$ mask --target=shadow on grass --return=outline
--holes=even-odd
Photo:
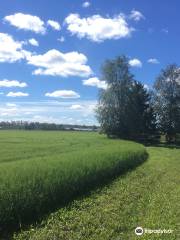
[[[180,142],[179,140],[177,141],[172,143],[168,143],[164,141],[151,141],[141,142],[144,146],[149,147],[160,147],[172,149],[180,149]]]
[[[175,142],[166,142],[164,136],[158,135],[151,135],[145,138],[133,139],[130,139],[138,143],[142,144],[146,147],[160,147],[172,149],[180,149],[180,137],[179,135]]]
[[[120,138],[116,136],[109,136],[110,139],[117,139],[130,140],[141,144],[145,146],[146,147],[162,147],[172,149],[180,149],[180,134],[177,134],[177,138],[176,141],[168,143],[164,139],[162,140],[163,135],[157,134],[153,135],[136,136],[135,138]]]
[[[144,146],[156,147],[160,147],[172,149],[180,149],[180,144],[175,144],[171,143],[173,144],[161,143],[157,143],[159,144],[148,144]]]
[[[105,186],[109,186],[117,177],[125,177],[127,173],[132,171],[145,162],[148,158],[148,154],[147,152],[139,159],[138,160],[135,156],[133,160],[134,161],[126,161],[126,160],[121,162],[121,166],[113,171],[112,172],[112,173],[108,175],[102,173],[98,173],[101,175],[102,174],[103,175],[99,177],[99,182],[98,180],[95,185],[95,181],[90,182],[85,186],[80,188],[79,191],[76,191],[73,196],[69,199],[65,201],[60,203],[59,205],[55,205],[53,209],[51,206],[51,209],[47,210],[46,213],[42,213],[40,217],[35,220],[28,223],[23,224],[19,227],[15,227],[9,226],[9,228],[2,232],[0,236],[0,240],[11,240],[14,234],[16,233],[16,234],[22,230],[23,231],[28,230],[30,226],[42,226],[41,223],[42,221],[46,222],[46,219],[50,216],[48,215],[64,207],[66,207],[70,208],[74,200],[76,200],[81,201],[83,198],[88,197],[92,194],[92,192],[96,191],[100,192]]]

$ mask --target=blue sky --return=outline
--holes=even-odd
[[[101,76],[100,68],[105,60],[124,54],[129,57],[132,72],[136,79],[151,87],[155,78],[163,67],[170,63],[175,63],[179,64],[180,18],[178,11],[180,4],[179,0],[169,1],[116,0],[76,1],[72,0],[66,1],[48,0],[28,1],[19,0],[13,1],[0,1],[1,8],[0,18],[0,120],[20,120],[63,123],[92,124],[97,124],[94,114],[94,108],[96,104],[99,89],[107,87]]]

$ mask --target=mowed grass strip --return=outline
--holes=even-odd
[[[100,184],[117,175],[137,166],[147,158],[147,153],[145,149],[142,145],[127,141],[109,140],[107,144],[95,147],[94,145],[82,148],[77,148],[76,151],[70,151],[66,153],[56,154],[51,153],[41,157],[35,157],[28,159],[3,162],[0,165],[0,224],[1,232],[7,232],[14,228],[15,229],[40,218],[45,214],[70,201],[75,197]],[[61,142],[61,136],[59,133],[59,142]],[[71,141],[71,133],[69,136],[69,141]],[[39,141],[39,148],[41,147],[41,143]],[[97,134],[93,136],[99,137]],[[93,141],[97,141],[95,137]]]
[[[180,234],[179,219],[180,213],[179,209],[180,183],[179,171],[180,167],[180,149],[172,149],[160,147],[148,147],[148,152],[150,157],[147,161],[132,171],[123,176],[121,176],[108,185],[93,192],[87,197],[74,201],[69,205],[52,214],[38,226],[32,226],[29,231],[23,231],[12,239],[19,240],[134,240],[138,239],[147,240],[175,240],[180,239]],[[173,229],[173,234],[145,234],[141,236],[136,236],[134,231],[137,226],[152,229]]]

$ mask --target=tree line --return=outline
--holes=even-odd
[[[129,60],[126,56],[120,56],[115,59],[106,61],[102,68],[102,78],[107,84],[107,89],[99,91],[99,97],[98,106],[96,110],[96,114],[101,127],[101,131],[111,137],[116,137],[128,139],[146,139],[163,134],[168,142],[175,141],[178,133],[180,133],[180,68],[175,64],[168,65],[165,69],[163,69],[157,77],[152,88],[145,87],[141,82],[136,80],[134,76],[130,71]]]
[[[13,129],[24,130],[62,130],[69,131],[67,130],[74,131],[72,130],[87,131],[97,131],[98,129],[98,127],[94,125],[94,126],[81,125],[71,124],[64,124],[46,123],[35,122],[21,121],[1,121],[0,124],[0,129],[3,130]]]

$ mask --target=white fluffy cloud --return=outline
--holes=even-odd
[[[17,109],[15,105],[15,107],[11,106],[13,107],[9,106],[5,106],[7,107],[0,109],[1,110],[0,115],[2,117],[8,117],[17,116],[18,114],[17,113]]]
[[[65,40],[66,39],[62,36],[56,40],[60,41],[58,42],[64,42]]]
[[[83,106],[78,104],[75,104],[71,106],[70,105],[70,109],[75,110],[82,110],[83,108]]]
[[[103,18],[102,16],[98,15],[94,15],[90,17],[85,18],[81,18],[78,14],[71,14],[66,17],[65,22],[67,24],[67,28],[73,35],[77,35],[80,39],[85,37],[93,41],[97,42],[101,42],[107,39],[118,39],[128,37],[130,36],[132,31],[133,31],[133,28],[129,27],[127,21],[126,23],[125,17],[121,14],[112,18]]]
[[[150,60],[149,58],[147,62],[153,64],[159,64],[160,62],[155,58],[150,58]]]
[[[37,40],[33,38],[31,39],[28,40],[28,41],[31,45],[35,46],[39,46],[39,44]]]
[[[47,25],[51,26],[53,29],[59,31],[61,28],[60,24],[56,21],[52,20],[48,20],[47,23]]]
[[[73,52],[63,53],[55,49],[52,49],[44,54],[31,56],[28,58],[28,64],[30,64],[39,67],[33,73],[36,75],[44,75],[61,76],[65,77],[72,76],[80,76],[84,77],[85,76],[89,76],[92,72],[91,68],[87,65],[86,66],[87,60],[87,59],[85,55],[77,52]]]
[[[97,77],[93,77],[86,80],[83,80],[83,85],[89,86],[93,86],[98,88],[107,89],[107,83],[104,81],[99,80]]]
[[[132,10],[129,16],[129,18],[134,20],[137,21],[142,20],[140,19],[145,19],[144,15],[139,11],[135,10]]]
[[[58,98],[79,98],[80,96],[79,94],[74,91],[70,90],[58,90],[50,93],[46,93],[45,96],[49,97]]]
[[[24,43],[24,42],[15,41],[11,35],[4,33],[0,33],[0,62],[14,62],[19,60],[25,58],[26,52],[27,51],[23,51],[22,47]]]
[[[19,88],[27,87],[27,84],[24,82],[20,82],[16,80],[12,80],[2,79],[4,80],[0,80],[0,87],[21,87]]]
[[[85,1],[86,2],[83,2],[82,6],[83,8],[87,8],[92,4],[88,1]]]
[[[135,58],[130,60],[129,61],[129,65],[132,67],[142,67],[142,63],[139,59]]]
[[[10,97],[26,97],[30,95],[28,93],[20,92],[10,92],[5,96]]]
[[[91,125],[98,124],[94,114],[94,110],[98,101],[92,100],[87,101],[79,99],[69,99],[67,102],[67,99],[61,99],[61,101],[53,99],[49,99],[46,101],[39,101],[35,102],[31,101],[18,101],[18,98],[11,98],[11,102],[9,102],[10,98],[8,98],[8,102],[0,102],[0,121],[13,121],[11,120],[18,121],[22,120],[25,121],[31,121],[29,122],[36,121],[53,123],[62,123],[66,124],[69,123],[73,124],[77,123],[78,124],[82,124]],[[83,107],[76,110],[72,109],[71,106],[78,106],[78,105]]]
[[[15,107],[18,106],[14,103],[6,103],[6,106],[9,107]]]
[[[4,20],[14,26],[20,29],[34,31],[32,32],[44,34],[46,31],[46,27],[45,29],[44,23],[39,17],[27,14],[19,13],[15,13],[15,14],[7,16],[4,17]]]

